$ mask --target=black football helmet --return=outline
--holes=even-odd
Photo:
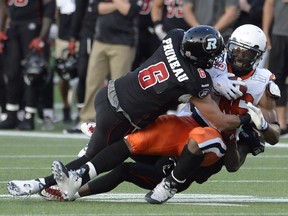
[[[22,62],[23,70],[23,74],[24,82],[29,86],[36,86],[43,87],[48,83],[51,78],[51,73],[48,68],[48,64],[44,56],[44,54],[31,51]]]
[[[68,81],[77,77],[78,75],[77,70],[78,56],[74,55],[68,54],[68,56],[65,60],[65,58],[60,58],[56,59],[56,62],[55,69],[59,76],[63,79]],[[63,51],[65,51],[64,49]]]
[[[190,61],[195,66],[205,69],[211,68],[214,62],[214,58],[222,52],[224,48],[224,42],[223,38],[219,32],[214,28],[210,26],[206,25],[201,25],[196,27],[193,27],[186,31],[183,37],[181,46],[180,51],[183,57]]]

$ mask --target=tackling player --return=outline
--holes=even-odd
[[[217,30],[209,26],[198,26],[190,29],[186,32],[182,30],[178,29],[173,30],[166,36],[161,45],[150,58],[134,71],[119,79],[112,81],[98,93],[95,100],[96,114],[96,127],[90,140],[86,154],[80,158],[73,161],[66,165],[69,170],[76,170],[88,162],[103,149],[112,143],[121,142],[126,135],[137,129],[144,128],[155,121],[158,116],[166,113],[168,109],[182,102],[189,102],[195,105],[207,119],[220,130],[233,129],[237,127],[241,124],[250,122],[250,115],[244,115],[240,116],[223,114],[217,105],[212,99],[210,93],[212,82],[209,74],[202,70],[212,67],[214,58],[222,52],[224,46],[223,39]],[[28,193],[35,193],[35,191],[39,191],[39,187],[48,187],[56,183],[51,175],[40,181],[25,185],[32,185]],[[22,194],[22,189],[18,190],[23,182],[18,185],[11,181],[8,185],[10,192],[17,195]],[[212,129],[219,137],[219,133],[214,129]]]
[[[110,170],[132,155],[148,155],[181,156],[173,172],[152,191],[145,196],[146,200],[151,203],[163,203],[173,196],[185,181],[189,174],[193,174],[201,166],[208,166],[218,161],[225,154],[226,146],[222,140],[219,131],[217,131],[215,125],[209,121],[202,115],[201,111],[196,107],[192,115],[193,118],[187,116],[179,117],[171,115],[160,116],[154,123],[143,129],[131,134],[100,152],[98,155],[75,172],[68,171],[60,161],[54,161],[52,165],[52,171],[64,198],[70,200],[75,198],[74,195],[81,185],[89,181],[100,173]],[[265,69],[256,69],[257,66],[266,48],[266,38],[262,30],[255,26],[247,25],[238,28],[231,36],[227,46],[228,51],[221,57],[210,73],[215,73],[220,74],[232,70],[237,75],[242,77],[246,83],[248,88],[246,92],[239,98],[230,101],[222,97],[218,97],[217,101],[221,110],[226,113],[242,114],[248,110],[257,129],[261,134],[265,141],[273,145],[279,141],[280,131],[275,110],[275,99],[280,97],[279,89],[273,81],[274,77],[272,73]],[[233,145],[229,140],[230,134],[226,145]],[[254,106],[258,105],[261,109]]]

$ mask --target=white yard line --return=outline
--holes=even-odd
[[[212,203],[217,204],[225,205],[229,205],[229,203],[288,203],[288,197],[260,197],[241,195],[236,195],[214,194],[176,194],[173,198],[166,203],[171,204],[179,203],[196,204],[207,204],[211,205]],[[106,193],[104,194],[94,195],[87,197],[79,199],[80,200],[106,202],[123,202],[123,203],[127,202],[132,203],[130,202],[135,202],[139,203],[146,202],[144,199],[145,194],[135,193]],[[38,195],[33,195],[29,197],[14,197],[10,195],[6,194],[0,194],[0,199],[43,199]]]

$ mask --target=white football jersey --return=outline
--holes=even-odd
[[[249,102],[256,106],[259,102],[266,89],[268,84],[270,83],[274,76],[269,70],[261,68],[256,68],[256,70],[241,78],[245,83],[247,88],[247,92],[240,97],[235,100],[229,100],[222,96],[216,94],[212,95],[213,99],[218,103],[219,107],[224,113],[229,114],[243,114],[248,111],[246,103]],[[220,74],[228,73],[228,66],[226,62],[227,55],[225,51],[219,58],[217,63],[210,69],[205,70],[210,74],[212,79]],[[179,113],[180,116],[183,115],[191,114],[190,108],[190,104],[186,104]],[[215,128],[200,112],[196,107],[195,110],[202,118],[206,124]]]

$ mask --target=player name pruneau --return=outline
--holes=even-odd
[[[172,40],[173,39],[169,38],[165,40],[163,40],[163,49],[170,67],[175,75],[178,81],[181,82],[182,82],[189,79],[187,75],[184,71],[184,70],[181,66],[178,60],[173,47]]]

